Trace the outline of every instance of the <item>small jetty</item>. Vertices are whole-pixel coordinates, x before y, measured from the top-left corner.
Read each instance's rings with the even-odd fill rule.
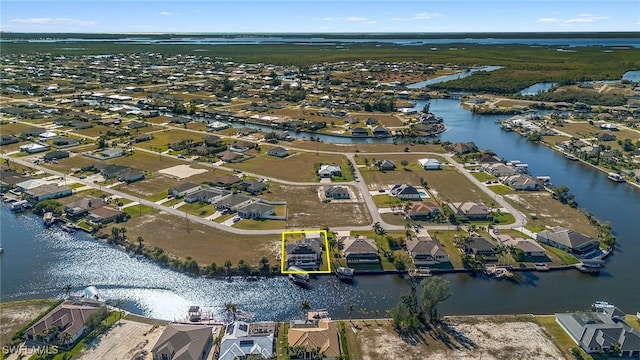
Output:
[[[495,265],[488,267],[485,269],[485,273],[490,276],[494,276],[496,279],[513,278],[513,274],[510,270],[508,266],[500,266]]]
[[[353,282],[355,270],[354,269],[346,267],[337,267],[335,271],[334,272],[338,279],[344,282]]]
[[[45,227],[49,227],[54,224],[57,220],[57,217],[51,212],[46,212],[43,216],[43,222],[45,226]]]
[[[540,271],[548,271],[550,270],[549,266],[545,263],[534,263],[535,270]]]
[[[408,275],[414,278],[423,278],[430,277],[433,275],[430,269],[413,269],[415,270],[409,272]]]

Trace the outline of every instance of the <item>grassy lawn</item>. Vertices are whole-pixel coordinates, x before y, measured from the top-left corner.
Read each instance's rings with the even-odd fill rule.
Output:
[[[149,214],[153,214],[157,212],[157,210],[153,209],[153,208],[138,204],[138,205],[131,206],[123,209],[123,213],[124,212],[130,215],[132,219],[136,217],[137,217]]]
[[[572,255],[566,252],[551,246],[548,246],[544,244],[540,244],[545,250],[553,262],[561,262],[557,265],[570,265],[579,263],[579,261]],[[555,263],[552,265],[556,265]]]
[[[168,150],[168,145],[172,143],[184,140],[191,140],[198,141],[207,135],[178,129],[171,129],[160,132],[153,132],[154,138],[150,140],[136,144],[136,146],[142,148],[150,150],[158,151],[159,148],[162,152]]]
[[[259,197],[272,201],[286,201],[288,209],[288,217],[286,223],[286,227],[312,227],[317,228],[325,225],[332,226],[343,226],[367,224],[372,223],[368,210],[363,203],[338,203],[332,202],[326,203],[322,203],[318,196],[318,188],[306,186],[290,186],[276,183],[272,183],[268,191]]]
[[[515,222],[515,218],[512,214],[508,213],[503,213],[499,214],[499,215],[494,213],[493,217],[495,222],[496,220],[498,224],[504,225],[507,224],[512,224]]]
[[[593,359],[593,358],[582,350],[571,338],[561,326],[557,323],[554,315],[550,315],[548,316],[535,316],[534,318],[537,323],[542,326],[544,330],[554,342],[560,351],[564,354],[567,359],[572,359],[576,358],[571,354],[570,348],[578,348],[584,360]]]
[[[455,237],[458,232],[454,230],[437,230],[429,233],[433,238],[438,240],[442,247],[446,252],[449,256],[451,264],[454,268],[463,268],[464,266],[461,258],[462,254],[458,248],[454,245],[454,241]]]
[[[288,333],[289,325],[288,321],[283,323],[277,323],[278,328],[277,331],[278,335],[276,341],[276,355],[278,360],[289,360],[288,341]]]
[[[184,164],[183,161],[169,157],[151,153],[144,151],[134,151],[134,155],[120,157],[109,161],[108,163],[111,163],[131,167],[139,170],[143,170],[155,172],[159,170],[178,165]]]
[[[180,207],[179,209],[188,213],[201,217],[206,217],[211,215],[216,212],[215,206],[211,204],[207,204],[199,202],[190,204],[186,204]]]
[[[271,264],[279,264],[275,257],[280,251],[280,235],[259,235],[253,236],[232,234],[201,224],[190,221],[187,228],[186,219],[178,219],[174,216],[162,212],[130,219],[126,224],[127,228],[127,238],[133,241],[139,236],[143,236],[145,245],[150,248],[157,246],[163,249],[168,253],[183,259],[189,256],[202,265],[207,265],[214,261],[219,265],[224,264],[225,260],[230,260],[235,264],[241,259],[252,265],[257,264],[262,256],[266,256]]]
[[[488,186],[489,189],[495,193],[499,195],[502,195],[514,193],[515,191],[511,188],[505,185],[500,184],[496,185]]]
[[[286,222],[282,220],[260,220],[248,219],[243,219],[233,225],[233,227],[242,229],[255,230],[283,229],[284,231]]]
[[[394,144],[390,143],[386,144],[342,144],[320,143],[315,141],[299,140],[295,140],[294,142],[290,143],[292,147],[302,148],[304,149],[324,151],[336,151],[336,147],[340,152],[354,152],[359,153],[358,157],[368,153],[395,152],[404,152],[405,148],[409,148],[409,152],[426,152],[445,153],[446,151],[440,144],[417,144],[413,145],[405,144]],[[380,158],[380,155],[375,156]]]
[[[372,197],[376,205],[380,208],[388,208],[394,206],[398,206],[402,204],[404,202],[398,198],[385,193],[384,194],[376,195]]]
[[[470,172],[470,174],[480,181],[483,182],[490,180],[493,181],[493,180],[497,180],[497,177],[494,176],[487,173],[483,171],[476,171],[478,172],[473,171],[475,172]]]

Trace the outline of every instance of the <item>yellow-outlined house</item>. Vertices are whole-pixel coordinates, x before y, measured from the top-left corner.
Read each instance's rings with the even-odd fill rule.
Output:
[[[299,230],[295,231],[286,231],[282,233],[281,246],[282,255],[281,258],[281,274],[327,274],[331,273],[330,251],[329,246],[327,232],[326,230]],[[319,233],[323,239],[324,247],[322,257],[323,261],[326,261],[327,266],[327,270],[287,270],[287,254],[286,249],[287,239],[287,235],[302,235],[306,238],[306,234],[317,234]]]

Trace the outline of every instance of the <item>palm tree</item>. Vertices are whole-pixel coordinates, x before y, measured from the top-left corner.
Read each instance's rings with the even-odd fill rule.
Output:
[[[73,287],[69,284],[65,284],[63,287],[63,292],[64,290],[67,299],[71,298],[70,297],[70,295],[72,288]]]
[[[362,320],[365,325],[367,325],[366,320],[365,322],[365,317],[367,314],[367,310],[364,308],[360,308],[360,313],[362,317]]]
[[[354,310],[354,304],[349,304],[347,307],[346,311],[348,316],[349,316],[349,321],[352,322],[352,316],[351,318],[352,313]]]
[[[137,238],[138,246],[137,252],[141,252],[141,249],[142,251],[144,245],[143,244],[144,240],[142,236],[138,236]]]
[[[72,338],[71,334],[65,331],[60,336],[60,341],[62,345],[69,345],[70,341],[71,343]]]
[[[301,309],[303,313],[303,317],[310,309],[311,311],[311,304],[309,300],[302,300],[301,305]]]
[[[380,310],[377,309],[373,310],[374,318],[377,325],[379,325],[378,323],[379,311]]]
[[[225,303],[225,312],[230,313],[232,314],[233,320],[234,321],[236,321],[237,314],[238,308],[237,309],[237,304],[230,302],[229,303]]]
[[[227,270],[227,274],[231,273],[230,272],[230,270],[232,266],[232,262],[230,260],[226,260],[224,264],[224,266]]]
[[[123,300],[121,299],[116,299],[113,306],[118,309],[118,323],[119,323],[122,317],[122,313],[123,313],[122,307],[124,304]]]

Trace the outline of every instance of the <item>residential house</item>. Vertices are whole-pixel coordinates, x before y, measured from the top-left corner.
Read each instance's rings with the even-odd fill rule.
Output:
[[[141,180],[145,178],[145,173],[137,170],[132,170],[130,169],[119,176],[118,180],[122,182],[130,183]]]
[[[115,164],[109,164],[101,169],[100,172],[102,176],[106,179],[117,178],[127,172],[130,171],[130,168],[126,166]]]
[[[329,199],[337,199],[335,200],[344,199],[349,199],[350,197],[349,190],[344,186],[332,186],[326,185],[328,186],[324,186],[324,193],[326,198]]]
[[[502,164],[503,163],[492,163],[484,166],[484,171],[494,176],[499,177],[503,177],[517,175],[521,173],[519,169],[515,166]]]
[[[527,174],[517,174],[519,175],[514,175],[506,177],[502,181],[507,185],[511,187],[516,190],[531,191],[535,191],[540,190],[542,186],[541,187],[540,181]]]
[[[577,313],[556,314],[556,322],[562,327],[575,343],[581,347],[586,353],[594,353],[607,352],[616,347],[621,351],[619,356],[634,357],[640,357],[640,337],[637,330],[633,329],[623,321],[606,313],[596,312],[583,312]]]
[[[410,219],[417,220],[426,220],[433,219],[438,216],[442,214],[441,210],[435,203],[424,201],[418,202],[413,202],[408,210],[406,214]]]
[[[208,146],[220,146],[222,143],[222,138],[218,137],[220,136],[212,135],[208,135],[210,136],[207,136],[202,139],[204,144]]]
[[[486,164],[501,163],[502,161],[499,157],[486,153],[481,156],[480,157],[477,161],[480,164]]]
[[[238,215],[242,218],[259,220],[260,219],[265,219],[269,217],[275,215],[275,207],[259,201],[256,201],[237,208]]]
[[[449,262],[449,255],[443,250],[438,242],[429,236],[421,236],[416,238],[411,238],[406,241],[406,247],[416,267],[441,264]]]
[[[454,153],[459,155],[478,151],[478,149],[475,143],[473,142],[468,142],[466,143],[460,142],[451,145],[451,151]]]
[[[285,247],[287,267],[295,266],[302,269],[315,270],[319,269],[322,262],[322,255],[323,251],[322,240],[320,236],[308,236],[301,240],[287,243]],[[312,233],[310,235],[314,235],[317,233]]]
[[[150,134],[139,134],[132,138],[132,141],[136,143],[147,141],[153,139],[153,136]]]
[[[100,308],[95,306],[79,305],[67,300],[57,306],[25,331],[25,338],[28,340],[49,343],[56,343],[60,341],[67,344],[74,344],[87,330],[86,323],[90,316],[98,312]],[[64,340],[66,334],[68,334],[69,340]],[[53,328],[55,332],[48,331]]]
[[[267,189],[267,187],[264,183],[254,179],[250,179],[248,180],[242,181],[239,186],[243,191],[246,191],[252,194],[256,194],[261,192]]]
[[[243,159],[243,155],[237,153],[230,150],[226,150],[216,154],[222,161],[229,163],[237,162]]]
[[[304,348],[304,354],[298,354],[290,352],[291,359],[313,359],[314,354],[321,353],[323,358],[332,360],[337,359],[341,356],[340,342],[336,323],[330,319],[320,319],[315,321],[301,320],[291,320],[287,336],[288,344],[290,348]]]
[[[214,121],[214,122],[208,124],[207,127],[207,131],[216,131],[223,130],[230,127],[232,125],[218,121]]]
[[[202,186],[192,183],[188,182],[179,185],[168,190],[169,195],[171,195],[177,198],[181,198],[187,195],[195,192],[200,190]]]
[[[550,230],[544,230],[537,233],[536,240],[540,242],[560,249],[571,253],[577,256],[582,256],[599,249],[599,242],[593,238],[563,227],[555,227]]]
[[[351,130],[351,135],[354,137],[367,137],[369,134],[367,128],[357,127],[352,129]]]
[[[271,322],[253,323],[249,323],[241,321],[236,321],[226,326],[225,333],[220,342],[219,360],[230,360],[245,359],[248,355],[253,355],[264,358],[270,358],[274,353],[274,345],[275,323]]]
[[[282,158],[287,156],[289,155],[288,150],[282,147],[276,147],[267,151],[267,155],[274,156]]]
[[[53,140],[52,139],[52,144],[57,148],[64,148],[69,147],[76,146],[80,144],[80,139],[73,138],[67,137],[59,137]]]
[[[385,128],[382,126],[376,126],[372,131],[374,137],[388,137],[389,135],[389,131]]]
[[[419,159],[418,161],[421,166],[422,167],[426,170],[437,170],[441,168],[441,164],[439,160],[435,159],[427,158],[423,158],[425,159]]]
[[[0,140],[0,145],[6,145],[16,143],[18,143],[20,140],[21,139],[11,134],[2,134]]]
[[[235,212],[238,208],[251,202],[252,200],[250,197],[242,194],[230,194],[215,201],[216,209],[221,210],[227,209]]]
[[[101,207],[88,211],[88,222],[95,224],[104,224],[114,221],[124,213],[117,207],[112,205],[106,205]]]
[[[151,350],[153,360],[205,360],[212,347],[213,339],[212,327],[206,325],[184,324],[168,324]]]
[[[50,161],[57,160],[70,157],[69,156],[69,152],[65,151],[55,150],[44,155],[43,157],[45,161]]]
[[[449,206],[453,212],[457,217],[462,217],[471,220],[479,220],[486,219],[490,216],[491,212],[489,210],[484,204],[472,202],[467,202],[461,203],[450,203]]]
[[[183,199],[186,203],[191,203],[200,202],[211,203],[218,199],[219,199],[231,193],[229,191],[221,188],[214,188],[210,187],[208,188],[202,189],[192,193],[185,195]]]
[[[50,146],[46,145],[47,144],[34,143],[30,143],[28,144],[22,145],[19,147],[19,151],[24,152],[31,154],[46,151],[50,149]]]
[[[380,262],[380,259],[377,246],[374,240],[361,236],[357,238],[349,236],[339,239],[343,244],[342,254],[348,263],[376,263]]]
[[[18,191],[24,193],[30,190],[46,184],[53,184],[53,182],[52,182],[37,178],[29,178],[29,179],[19,182],[15,184]]]
[[[19,183],[35,179],[33,176],[27,175],[23,175],[22,173],[18,173],[15,169],[4,169],[0,171],[0,189],[3,192],[8,190],[14,187]]]
[[[477,258],[482,257],[483,260],[488,261],[497,261],[497,246],[492,242],[486,238],[482,236],[474,235],[468,243],[465,243],[463,249],[465,253],[473,255]]]
[[[393,161],[384,159],[378,162],[376,165],[380,171],[389,171],[394,170],[396,169],[396,165]]]
[[[53,199],[72,195],[72,189],[66,186],[60,186],[57,184],[46,184],[27,190],[25,193],[29,200],[33,202],[37,202],[49,199]]]
[[[421,200],[421,196],[419,191],[413,186],[408,184],[393,185],[390,189],[390,193],[395,196],[399,199],[404,201],[406,200],[413,201],[417,201]]]
[[[64,205],[65,214],[71,218],[78,218],[87,214],[89,210],[93,210],[108,204],[101,199],[90,195],[82,198],[78,200],[68,203]]]
[[[214,179],[214,183],[224,188],[229,188],[242,182],[242,180],[238,177],[234,175],[229,174],[225,174],[218,177]]]
[[[238,152],[245,152],[256,147],[256,144],[254,143],[243,141],[236,141],[235,143],[230,146],[230,150]]]
[[[377,119],[373,118],[367,118],[365,121],[365,125],[376,125],[380,122]]]
[[[342,175],[340,166],[339,166],[335,164],[322,164],[319,169],[318,171],[318,175],[322,178],[330,178],[334,176],[340,176]]]
[[[543,258],[548,258],[544,248],[535,241],[531,239],[516,238],[514,239],[508,235],[501,234],[496,236],[497,238],[503,246],[513,246],[518,249],[522,250],[525,257],[530,260],[537,260]]]

